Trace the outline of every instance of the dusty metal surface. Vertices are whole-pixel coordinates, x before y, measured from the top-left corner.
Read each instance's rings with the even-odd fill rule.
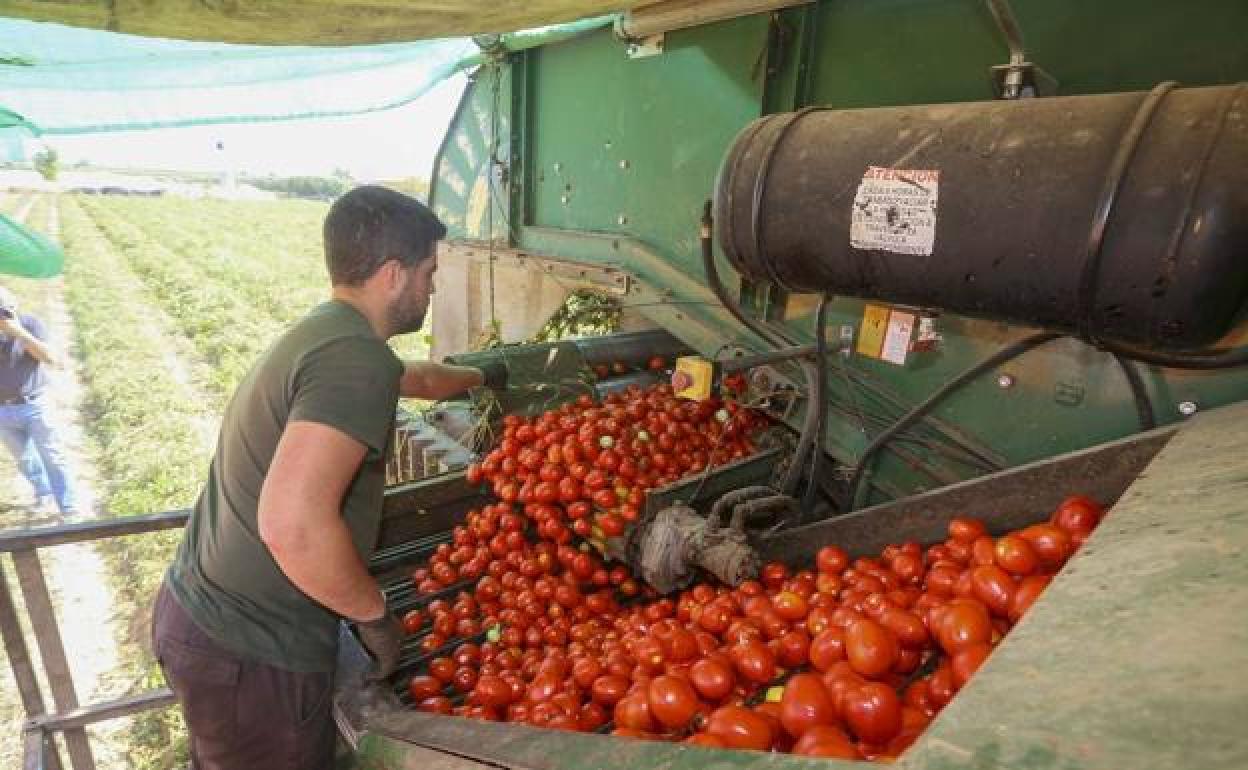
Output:
[[[463,471],[457,471],[386,489],[382,526],[377,546],[378,550],[448,530],[460,521],[468,509],[486,499],[480,489],[469,486],[465,480]]]
[[[1248,601],[1248,404],[1205,413],[1179,431],[1117,503],[1098,530],[966,688],[935,721],[924,738],[907,757],[907,765],[930,768],[1019,767],[1248,768]]]

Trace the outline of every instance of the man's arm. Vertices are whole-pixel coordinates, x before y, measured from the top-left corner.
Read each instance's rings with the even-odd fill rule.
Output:
[[[407,361],[400,385],[400,396],[410,398],[422,398],[432,400],[439,400],[460,394],[470,388],[483,385],[485,381],[481,370],[473,367],[459,366],[430,362]]]
[[[53,367],[59,366],[59,362],[52,350],[45,342],[24,328],[18,318],[0,319],[0,332],[21,342],[25,351],[41,363]]]
[[[288,579],[304,593],[337,614],[356,621],[367,621],[383,616],[386,606],[377,584],[358,555],[341,513],[342,499],[366,452],[365,445],[336,429],[320,423],[295,420],[286,426],[263,484],[258,506],[258,527],[261,538]]]

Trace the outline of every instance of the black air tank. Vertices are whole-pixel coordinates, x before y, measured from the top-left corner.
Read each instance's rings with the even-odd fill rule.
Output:
[[[830,292],[1041,326],[1163,349],[1206,346],[1228,331],[1248,289],[1248,86],[1177,88],[1165,84],[1147,92],[854,110],[820,109],[765,117],[747,126],[729,149],[715,186],[715,223],[719,245],[740,273],[798,292]]]

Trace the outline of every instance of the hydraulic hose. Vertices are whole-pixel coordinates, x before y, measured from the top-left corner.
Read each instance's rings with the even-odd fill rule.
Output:
[[[1113,355],[1130,387],[1138,416],[1141,430],[1150,430],[1156,427],[1156,421],[1153,405],[1142,376],[1134,362],[1114,352]]]
[[[946,397],[985,372],[1011,360],[1036,347],[1066,335],[1054,332],[1041,332],[1014,342],[964,371],[927,397],[870,442],[861,455],[849,484],[849,498],[852,509],[858,509],[865,501],[864,487],[862,483],[869,462],[878,450],[889,442],[896,435],[921,419]]]
[[[816,420],[816,440],[812,450],[809,475],[800,510],[803,517],[813,509],[816,499],[818,488],[816,480],[821,470],[824,448],[826,444],[828,387],[827,378],[827,346],[826,323],[827,311],[831,298],[830,294],[824,293],[821,298],[816,313],[814,334],[816,342],[815,347],[815,407],[818,412]]]
[[[748,316],[724,288],[715,264],[713,249],[711,202],[707,201],[704,205],[700,233],[701,254],[708,285],[717,298],[733,317],[769,344],[777,348],[787,347],[790,343],[784,337],[769,329],[762,323]],[[801,430],[798,445],[791,464],[782,483],[781,493],[791,496],[796,489],[817,431],[817,422],[820,410],[813,405],[808,406]],[[805,378],[808,393],[813,400],[817,376],[813,363],[799,358],[799,363]]]
[[[1102,349],[1114,354],[1140,362],[1167,368],[1191,370],[1215,370],[1248,365],[1248,346],[1214,352],[1159,352],[1122,343],[1098,340],[1096,344]]]

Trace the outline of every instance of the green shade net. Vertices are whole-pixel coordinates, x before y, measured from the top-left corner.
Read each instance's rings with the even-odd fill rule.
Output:
[[[142,37],[0,17],[0,110],[0,126],[34,124],[36,134],[55,135],[355,115],[407,105],[448,76],[482,62],[484,55],[471,37],[359,46],[266,46],[192,42]],[[551,42],[610,24],[612,17],[602,17],[501,36],[491,43],[510,51]]]
[[[6,216],[0,214],[0,273],[4,274],[37,279],[50,278],[61,273],[64,261],[64,255],[60,248],[45,237],[24,227]]]

